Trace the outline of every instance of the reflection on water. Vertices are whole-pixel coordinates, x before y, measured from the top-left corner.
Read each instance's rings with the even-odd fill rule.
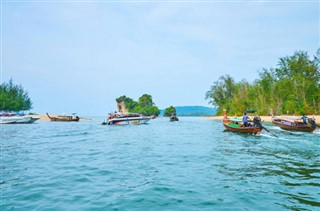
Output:
[[[320,133],[293,133],[280,130],[273,126],[267,126],[271,133],[264,131],[258,135],[224,132],[224,128],[220,121],[210,121],[199,118],[181,118],[179,122],[171,123],[165,117],[150,121],[149,125],[104,126],[100,125],[102,118],[91,121],[83,121],[76,123],[63,123],[41,122],[30,125],[1,125],[1,171],[0,188],[3,195],[1,205],[3,210],[15,209],[20,210],[81,210],[86,209],[117,210],[197,210],[316,210],[320,208]]]

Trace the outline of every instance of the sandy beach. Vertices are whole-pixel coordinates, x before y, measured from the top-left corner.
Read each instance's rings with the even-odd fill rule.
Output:
[[[40,117],[40,119],[38,120],[45,121],[50,121],[49,117],[45,114],[39,114],[35,115],[31,115],[34,116]],[[91,118],[84,117],[80,117],[80,120],[91,120]],[[55,114],[50,114],[50,116],[55,117],[59,116]]]
[[[205,119],[212,120],[222,120],[223,116],[207,116],[209,117],[205,117]],[[307,117],[311,118],[311,117],[316,119],[316,123],[319,124],[320,122],[320,115],[307,115]],[[261,120],[265,122],[271,122],[271,116],[260,116]],[[254,116],[250,116],[249,114],[250,119],[253,119]],[[301,116],[295,116],[293,117],[301,118]],[[233,116],[228,116],[231,117],[235,117]],[[276,117],[280,117],[282,116],[278,116]],[[285,116],[284,114],[283,116]],[[238,115],[237,117],[239,117]]]
[[[222,120],[223,116],[206,116],[208,117],[204,117],[204,119],[211,120]],[[33,115],[40,117],[40,120],[46,121],[50,121],[50,120],[46,114],[39,114],[37,115]],[[260,116],[261,120],[265,122],[270,122],[271,124],[271,116]],[[312,117],[316,119],[316,123],[319,124],[320,124],[320,115],[308,115],[306,116],[310,118]],[[81,120],[91,120],[91,118],[84,117],[80,117]],[[251,116],[249,114],[249,116],[252,120],[254,116]],[[296,116],[294,117],[301,118],[301,116],[300,116]],[[54,116],[58,116],[56,115],[51,115]],[[231,117],[235,117],[233,116],[228,116]],[[280,117],[282,116],[277,116]],[[283,116],[285,116],[284,114]],[[237,117],[239,117],[238,115]]]

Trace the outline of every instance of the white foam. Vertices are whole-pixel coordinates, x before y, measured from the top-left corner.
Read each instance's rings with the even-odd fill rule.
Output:
[[[284,140],[291,140],[289,139],[284,138],[277,136],[279,135],[274,134],[274,135],[271,133],[268,134],[262,133],[257,134],[260,136],[266,137],[271,139]]]

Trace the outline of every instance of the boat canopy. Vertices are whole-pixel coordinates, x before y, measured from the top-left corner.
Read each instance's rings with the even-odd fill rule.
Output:
[[[295,120],[299,120],[300,118],[293,116],[283,116],[279,118],[284,119]]]
[[[281,117],[275,117],[278,119],[283,121],[287,121],[292,122],[302,120],[300,118],[293,116],[283,116]]]
[[[229,118],[230,121],[235,122],[242,122],[243,121],[242,118]]]
[[[245,111],[248,113],[254,113],[258,110],[252,109],[250,110]]]

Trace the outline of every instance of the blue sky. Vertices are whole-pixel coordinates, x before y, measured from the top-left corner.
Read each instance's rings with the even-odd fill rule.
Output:
[[[2,42],[2,81],[7,81],[11,78],[27,90],[33,102],[33,112],[68,113],[76,112],[80,115],[105,115],[116,108],[115,98],[126,95],[136,100],[145,93],[151,94],[156,105],[162,109],[169,106],[196,105],[209,106],[204,96],[211,84],[223,75],[229,74],[237,81],[245,79],[251,82],[258,77],[258,72],[265,68],[275,67],[279,58],[293,54],[297,50],[307,51],[312,57],[319,47],[319,1],[313,1],[228,1],[168,1],[113,2],[101,1],[92,2],[66,1],[2,1],[2,28],[1,32]]]

